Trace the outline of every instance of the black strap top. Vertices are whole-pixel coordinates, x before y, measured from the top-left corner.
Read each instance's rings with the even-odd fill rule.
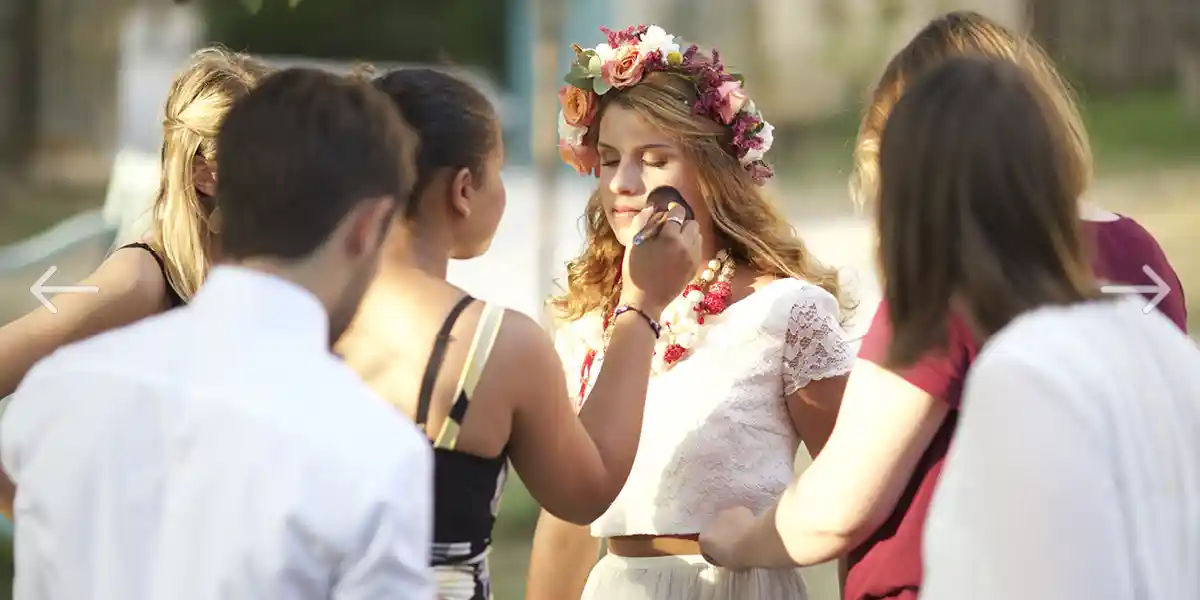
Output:
[[[123,245],[117,249],[136,248],[141,249],[151,254],[158,264],[163,276],[165,290],[170,308],[176,308],[187,303],[174,288],[169,277],[164,259],[157,251],[147,244],[140,242]]]
[[[430,439],[434,449],[434,523],[432,561],[434,567],[455,568],[460,574],[465,568],[473,574],[476,592],[471,598],[486,598],[490,589],[486,559],[508,469],[507,449],[495,458],[485,458],[457,451],[455,447],[460,429],[502,323],[504,309],[491,304],[485,304],[455,391],[453,404],[438,434]],[[451,309],[436,337],[420,388],[415,421],[428,434],[427,422],[433,391],[449,345],[454,324],[474,299],[467,295]]]

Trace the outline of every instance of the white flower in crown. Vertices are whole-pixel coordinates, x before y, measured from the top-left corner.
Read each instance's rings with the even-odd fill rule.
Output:
[[[558,120],[558,135],[561,143],[573,146],[582,146],[584,137],[587,132],[587,127],[581,126],[573,126],[567,123],[564,113],[560,109]]]
[[[664,29],[656,25],[650,25],[640,39],[638,45],[638,50],[642,57],[659,50],[664,58],[672,53],[680,51],[680,45],[675,42],[675,36],[667,33]]]
[[[589,74],[593,77],[600,77],[603,64],[614,59],[617,51],[606,43],[602,43],[593,48],[594,55],[589,61],[588,68]]]
[[[747,165],[757,161],[763,160],[766,154],[770,149],[773,144],[773,133],[774,127],[768,121],[762,120],[762,127],[754,136],[763,142],[759,148],[750,148],[742,158],[740,163]]]

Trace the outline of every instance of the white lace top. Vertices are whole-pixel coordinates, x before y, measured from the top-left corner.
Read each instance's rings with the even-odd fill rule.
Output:
[[[785,398],[815,380],[849,373],[854,355],[838,319],[838,306],[832,295],[811,283],[794,279],[783,279],[770,283],[717,316],[707,316],[703,342],[670,370],[650,380],[640,446],[628,481],[611,508],[590,527],[595,537],[647,534],[696,534],[718,511],[741,504],[759,513],[775,503],[793,478],[793,464],[799,441],[786,408]],[[557,344],[572,392],[578,390],[580,368],[589,340],[599,339],[600,317],[588,316],[566,325],[558,331]],[[591,371],[594,378],[602,370],[599,356]]]

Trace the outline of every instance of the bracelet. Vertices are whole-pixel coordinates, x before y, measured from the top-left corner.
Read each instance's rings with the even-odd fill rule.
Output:
[[[632,305],[625,304],[618,306],[613,312],[611,318],[615,320],[619,316],[627,312],[631,312],[636,314],[642,318],[650,327],[656,339],[660,338],[661,330],[661,326],[657,321],[653,319],[641,309]]]

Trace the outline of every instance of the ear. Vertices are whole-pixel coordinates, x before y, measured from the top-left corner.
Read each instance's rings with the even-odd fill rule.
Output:
[[[381,246],[395,218],[395,199],[389,196],[362,201],[347,217],[347,223],[346,250],[349,255],[355,257],[374,252]]]
[[[469,169],[465,168],[461,168],[454,173],[451,179],[450,187],[451,195],[451,207],[458,215],[464,219],[470,217],[472,206],[473,195],[475,191],[475,186],[472,175]]]

